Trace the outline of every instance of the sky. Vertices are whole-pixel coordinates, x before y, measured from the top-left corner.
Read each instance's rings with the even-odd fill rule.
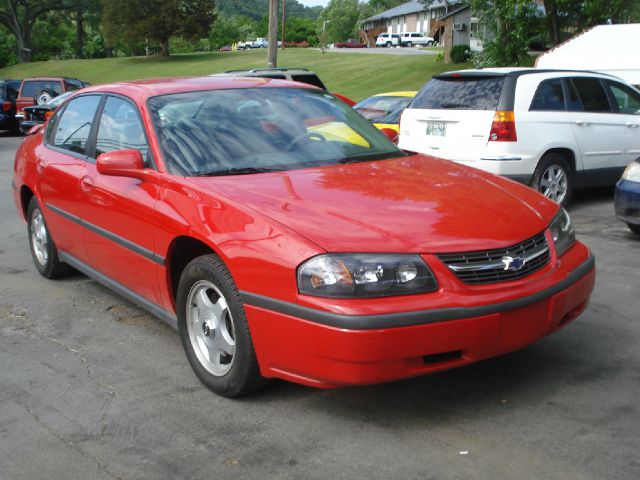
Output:
[[[313,6],[321,6],[325,7],[329,2],[329,0],[298,0],[298,2],[306,6],[312,7]]]

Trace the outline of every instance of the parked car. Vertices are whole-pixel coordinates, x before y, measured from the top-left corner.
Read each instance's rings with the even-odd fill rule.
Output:
[[[337,42],[334,43],[335,48],[366,48],[367,46],[366,44],[357,39],[348,39],[347,41]]]
[[[224,45],[218,49],[218,51],[223,52],[228,52],[232,51],[232,50],[231,46],[227,45]]]
[[[43,105],[36,105],[29,107],[25,107],[23,111],[23,118],[20,124],[20,132],[24,134],[28,132],[33,126],[44,123],[52,115],[56,108],[77,91],[69,91],[55,97],[50,101]]]
[[[640,236],[640,159],[636,159],[630,163],[624,172],[621,178],[616,185],[614,201],[616,216],[628,225],[629,229]]]
[[[19,133],[19,124],[15,117],[16,113],[16,100],[20,86],[22,80],[3,79],[5,80],[0,80],[0,130],[9,130],[14,133]]]
[[[508,68],[450,72],[435,76],[418,94],[402,115],[399,144],[403,149],[435,155],[469,165],[525,183],[563,205],[568,203],[575,188],[615,184],[627,164],[640,153],[640,92],[614,77],[590,72]]]
[[[435,41],[433,37],[430,37],[420,32],[403,32],[400,38],[400,46],[410,47],[418,45],[425,46],[430,46],[434,45]]]
[[[20,123],[24,117],[24,108],[33,105],[42,105],[47,103],[55,97],[65,92],[77,90],[85,87],[89,85],[88,83],[74,78],[64,77],[40,77],[23,79],[16,102],[17,111],[16,117]]]
[[[394,33],[381,33],[376,39],[376,47],[387,47],[398,46],[400,43],[400,34]]]
[[[594,260],[586,246],[576,239],[568,212],[531,189],[481,171],[431,157],[405,154],[347,105],[317,88],[294,82],[231,77],[207,77],[100,85],[78,93],[21,144],[17,152],[12,184],[16,207],[27,224],[28,241],[36,269],[47,279],[66,274],[71,266],[127,297],[178,329],[189,362],[200,380],[215,392],[230,397],[250,392],[272,376],[315,387],[367,384],[401,379],[460,366],[518,349],[567,325],[586,308],[595,280]],[[313,127],[336,121],[366,141],[357,145],[340,138],[327,139]]]
[[[259,37],[255,40],[250,42],[239,42],[237,45],[237,49],[241,49],[248,50],[260,48],[267,48],[269,43],[268,39]],[[282,44],[281,41],[277,41],[277,47],[281,47]]]
[[[391,92],[378,94],[365,99],[353,106],[354,109],[368,120],[375,126],[380,129],[391,129],[398,133],[399,131],[399,122],[402,111],[405,109],[417,92],[415,91],[401,91],[399,92]]]
[[[295,81],[318,87],[326,91],[329,91],[317,74],[305,68],[261,68],[263,69],[240,70],[230,70],[226,71],[222,74],[213,74],[213,76],[235,76],[258,77],[285,80]],[[356,102],[345,96],[331,91],[331,93],[352,107]]]

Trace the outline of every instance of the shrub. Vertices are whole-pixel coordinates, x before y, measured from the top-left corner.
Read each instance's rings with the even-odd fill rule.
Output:
[[[463,63],[469,60],[471,54],[469,46],[465,45],[456,45],[452,47],[451,54],[451,59],[453,63]]]

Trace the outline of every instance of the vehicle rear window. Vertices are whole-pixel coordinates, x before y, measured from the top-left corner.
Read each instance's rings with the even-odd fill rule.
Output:
[[[25,81],[21,93],[21,97],[34,97],[39,90],[47,89],[51,90],[57,94],[63,93],[62,85],[60,81],[50,80],[43,80],[41,81]]]
[[[498,104],[504,82],[504,77],[476,78],[460,78],[434,79],[428,82],[416,96],[408,108],[419,109],[441,109],[464,110],[497,110]]]

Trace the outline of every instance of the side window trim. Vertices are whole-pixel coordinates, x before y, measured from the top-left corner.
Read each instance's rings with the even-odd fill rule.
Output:
[[[90,140],[92,149],[91,151],[93,164],[96,160],[95,155],[95,150],[99,126],[102,119],[102,115],[107,99],[110,97],[116,98],[124,101],[131,105],[136,114],[142,128],[143,133],[148,150],[147,154],[148,162],[145,162],[145,166],[150,169],[157,170],[156,162],[152,152],[147,131],[144,124],[140,110],[136,104],[128,97],[113,93],[108,93],[104,95],[104,99],[99,107],[100,114],[97,122],[94,123],[95,131],[92,130]]]

